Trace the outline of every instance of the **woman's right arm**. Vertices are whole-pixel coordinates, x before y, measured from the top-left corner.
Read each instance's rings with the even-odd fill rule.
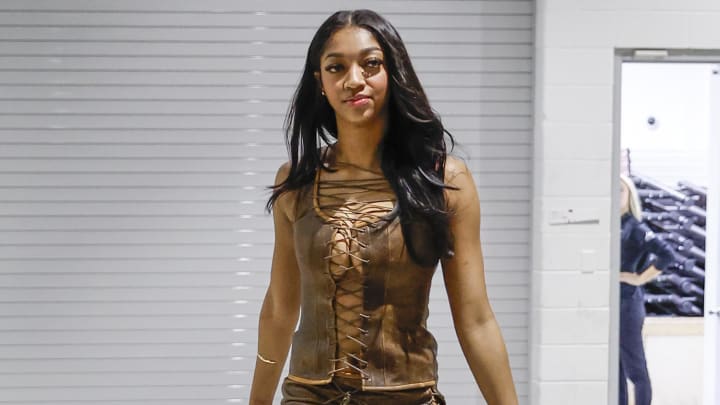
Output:
[[[288,352],[299,314],[300,306],[300,277],[294,249],[293,231],[290,213],[294,212],[294,192],[285,193],[273,204],[274,236],[274,245],[269,286],[266,293],[259,316],[258,354],[266,360],[277,363],[271,364],[256,357],[256,361],[249,401],[250,405],[271,405]],[[285,163],[278,171],[275,181],[276,185],[286,178],[289,170]]]

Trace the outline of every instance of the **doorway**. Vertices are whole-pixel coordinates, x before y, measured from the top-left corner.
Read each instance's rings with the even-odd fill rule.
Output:
[[[719,328],[720,318],[717,314],[719,285],[718,232],[720,185],[720,165],[716,156],[720,151],[720,56],[661,51],[656,52],[619,51],[616,68],[619,79],[616,94],[616,173],[627,175],[636,187],[642,207],[642,220],[663,243],[673,249],[675,258],[670,266],[659,276],[643,285],[645,317],[642,336],[653,393],[653,405],[674,404],[720,405],[720,398],[716,382],[720,376]],[[611,312],[613,333],[620,333],[620,312],[619,271],[610,278],[615,286]],[[621,220],[619,212],[611,241],[619,247],[613,250],[613,262],[618,270],[621,263]],[[658,258],[649,253],[637,267],[643,269]],[[611,350],[611,367],[618,368],[619,350]],[[614,196],[619,200],[620,176],[615,176]],[[610,404],[618,400],[611,391]],[[629,387],[631,405],[633,388],[631,381]],[[619,345],[619,338],[610,340]]]

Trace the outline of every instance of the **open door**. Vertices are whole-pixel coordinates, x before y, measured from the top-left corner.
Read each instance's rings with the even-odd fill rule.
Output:
[[[707,256],[705,287],[705,314],[704,329],[705,333],[704,398],[704,405],[720,405],[720,343],[720,222],[719,215],[708,215],[706,252]],[[720,63],[713,71],[710,88],[710,149],[710,170],[707,206],[709,212],[720,213],[720,69]]]
[[[720,269],[720,64],[717,57],[702,56],[695,58],[669,55],[665,61],[647,61],[633,55],[622,60],[618,134],[620,172],[631,176],[641,198],[643,219],[657,237],[673,247],[676,254],[675,262],[659,277],[644,285],[646,317],[642,329],[643,346],[652,385],[653,404],[662,405],[689,403],[720,405]],[[632,399],[635,391],[633,381],[644,382],[636,368],[632,369],[636,378],[628,377],[628,390]]]

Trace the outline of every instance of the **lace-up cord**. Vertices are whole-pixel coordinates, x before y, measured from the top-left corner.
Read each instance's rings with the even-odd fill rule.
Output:
[[[331,359],[333,367],[329,374],[358,377],[368,380],[370,375],[365,371],[368,363],[362,357],[368,346],[364,340],[368,333],[368,321],[370,316],[363,311],[363,289],[364,266],[370,262],[360,251],[368,246],[359,239],[360,235],[369,233],[371,228],[382,221],[393,208],[387,206],[394,196],[385,177],[347,180],[320,180],[320,169],[316,178],[313,201],[314,209],[332,228],[331,238],[327,243],[327,254],[325,258],[336,287],[334,305],[335,309],[337,342],[337,358]]]

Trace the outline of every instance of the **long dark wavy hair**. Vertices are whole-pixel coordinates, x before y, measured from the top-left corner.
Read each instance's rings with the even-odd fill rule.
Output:
[[[444,183],[445,164],[447,153],[445,138],[446,133],[452,149],[454,142],[452,135],[444,128],[438,115],[434,112],[415,72],[404,44],[398,32],[385,18],[370,10],[337,11],[324,21],[315,34],[308,49],[303,75],[296,90],[285,120],[286,140],[290,155],[290,167],[288,177],[282,182],[269,188],[274,189],[265,207],[269,213],[274,203],[280,195],[288,191],[300,189],[312,182],[321,165],[319,138],[329,145],[338,138],[335,112],[323,96],[314,72],[320,71],[320,59],[326,43],[335,32],[345,27],[356,26],[368,30],[380,45],[385,57],[385,66],[389,77],[388,126],[379,147],[382,171],[397,197],[397,209],[408,253],[415,262],[424,266],[434,266],[440,258],[453,256],[452,236],[449,230],[449,213],[443,189],[455,188]]]

